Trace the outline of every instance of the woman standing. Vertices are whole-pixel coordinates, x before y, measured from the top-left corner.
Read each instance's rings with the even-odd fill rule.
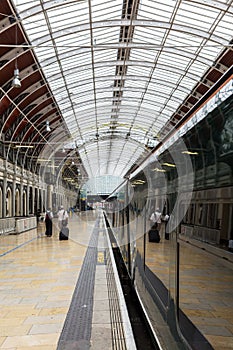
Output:
[[[167,213],[164,218],[165,226],[165,239],[168,240],[169,240],[168,224],[168,222],[170,217],[171,216]]]
[[[45,224],[46,228],[45,235],[49,237],[53,236],[52,235],[52,225],[53,213],[52,213],[50,208],[48,209],[47,209],[45,217]]]

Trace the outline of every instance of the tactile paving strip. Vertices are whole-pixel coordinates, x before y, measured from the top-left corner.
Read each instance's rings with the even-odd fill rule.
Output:
[[[112,263],[109,252],[109,250],[106,250],[106,262],[107,266],[106,275],[107,279],[108,291],[110,311],[111,326],[112,334],[112,349],[115,350],[127,350],[127,348],[125,340],[124,328],[122,318],[121,316],[120,303],[116,285],[115,278],[113,270]]]
[[[73,295],[69,310],[58,343],[57,350],[89,350],[91,346],[90,343],[92,323],[93,305],[93,297],[94,293],[95,277],[97,258],[98,250],[97,248],[99,232],[98,225],[99,227],[99,220],[97,220],[91,237],[89,243],[80,273]]]

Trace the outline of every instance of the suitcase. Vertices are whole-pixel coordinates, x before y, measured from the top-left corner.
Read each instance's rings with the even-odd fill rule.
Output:
[[[168,240],[169,240],[169,233],[166,233],[165,231],[165,239]]]
[[[149,242],[154,242],[158,243],[160,242],[160,238],[159,231],[155,229],[156,230],[151,230],[153,229],[149,230],[148,234],[149,236]]]
[[[68,240],[69,236],[69,228],[67,227],[62,227],[61,231],[59,233],[59,240]]]

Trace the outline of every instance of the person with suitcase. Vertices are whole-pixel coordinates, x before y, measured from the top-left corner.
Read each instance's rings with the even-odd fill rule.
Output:
[[[64,224],[61,229],[59,233],[59,240],[68,240],[69,238],[69,227],[68,229],[67,224]]]
[[[62,226],[67,226],[68,222],[68,220],[69,216],[67,212],[62,205],[61,205],[59,210],[57,214],[58,216],[58,226],[61,231]]]
[[[60,230],[59,235],[59,240],[68,240],[69,234],[69,228],[67,227],[68,223],[68,220],[69,216],[67,212],[62,205],[61,207],[60,205],[60,210],[58,212],[58,226]]]
[[[150,220],[153,224],[157,223],[157,229],[159,232],[161,225],[161,219],[162,213],[161,213],[159,208],[157,208],[151,215]]]

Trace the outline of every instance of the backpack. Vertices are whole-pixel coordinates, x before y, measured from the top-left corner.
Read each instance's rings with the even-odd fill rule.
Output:
[[[50,217],[49,213],[46,213],[45,218],[46,221],[51,220],[51,215]]]

